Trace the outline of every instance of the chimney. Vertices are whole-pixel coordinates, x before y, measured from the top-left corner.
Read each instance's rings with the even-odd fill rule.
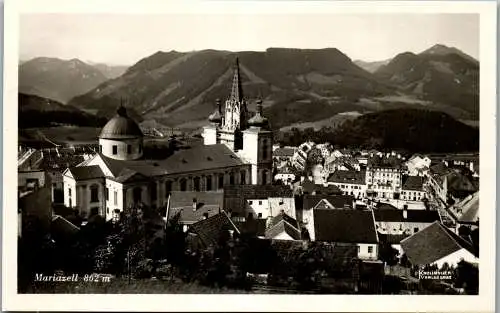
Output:
[[[193,211],[196,211],[197,209],[197,199],[195,198],[193,198],[192,207],[193,207]]]

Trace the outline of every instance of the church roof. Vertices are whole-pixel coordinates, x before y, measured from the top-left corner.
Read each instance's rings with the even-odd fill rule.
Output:
[[[143,137],[143,133],[138,125],[133,119],[128,116],[125,107],[120,107],[117,111],[117,115],[112,118],[108,122],[103,128],[99,136],[100,139],[128,139],[140,137]]]
[[[147,177],[160,176],[169,174],[182,173],[214,169],[231,167],[243,165],[244,163],[233,151],[223,144],[218,144],[214,145],[205,145],[180,151],[173,155],[163,160],[116,160],[99,154],[106,166],[110,170],[114,177],[120,181],[119,177],[124,176],[130,176],[136,174],[140,174]]]
[[[72,175],[75,180],[86,180],[91,179],[100,178],[104,177],[104,174],[101,169],[98,165],[92,165],[94,166],[75,167],[69,168],[69,171]]]
[[[216,144],[214,145],[204,145],[189,149],[182,150],[166,159],[158,162],[168,173],[177,173],[188,172],[211,169],[231,167],[243,165],[244,163],[233,151],[223,144]]]

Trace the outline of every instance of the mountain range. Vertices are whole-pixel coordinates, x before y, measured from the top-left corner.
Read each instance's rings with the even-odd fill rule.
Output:
[[[19,70],[19,92],[23,93],[36,95],[63,103],[67,103],[73,97],[86,93],[107,80],[119,76],[125,71],[127,67],[121,66],[109,66],[105,64],[88,64],[78,59],[62,60],[57,58],[39,57],[26,61],[20,61]]]
[[[459,120],[477,120],[479,109],[479,62],[456,48],[436,45],[418,54],[404,52],[369,69],[359,61],[355,62],[336,48],[318,49],[271,48],[261,52],[248,51],[238,52],[207,50],[192,52],[158,52],[141,60],[124,71],[122,75],[115,71],[108,80],[96,66],[88,65],[96,74],[92,84],[85,85],[75,82],[72,92],[67,92],[65,97],[54,97],[49,94],[61,94],[70,88],[53,82],[69,79],[51,78],[56,74],[62,77],[71,76],[71,67],[61,67],[56,71],[46,71],[45,80],[52,82],[45,90],[48,98],[57,99],[84,111],[106,117],[113,116],[122,98],[126,100],[126,105],[143,121],[153,121],[166,126],[195,129],[205,124],[207,116],[215,110],[217,98],[226,99],[230,93],[233,64],[238,57],[245,98],[249,100],[249,109],[253,111],[256,98],[261,97],[264,101],[264,112],[269,118],[274,129],[318,122],[324,124],[343,113],[348,116],[399,108],[442,111]],[[40,64],[30,71],[26,71],[32,60],[20,65],[20,71],[37,73],[42,72]],[[20,76],[20,85],[27,86],[26,77],[38,77],[32,74]],[[37,84],[32,84],[36,90],[43,89]],[[31,93],[20,88],[21,92]]]

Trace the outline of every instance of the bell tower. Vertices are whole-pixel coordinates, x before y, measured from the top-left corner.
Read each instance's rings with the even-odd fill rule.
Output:
[[[265,185],[272,183],[272,178],[273,160],[272,156],[273,136],[272,131],[269,130],[269,124],[267,118],[264,117],[262,111],[262,100],[257,100],[257,112],[248,122],[249,128],[243,131],[243,149],[240,154],[251,164],[251,170],[252,184]]]
[[[231,150],[236,151],[243,148],[241,131],[247,127],[246,122],[248,113],[247,112],[247,106],[243,95],[238,58],[236,58],[234,68],[232,84],[230,98],[226,100],[220,133],[220,142],[227,145]]]

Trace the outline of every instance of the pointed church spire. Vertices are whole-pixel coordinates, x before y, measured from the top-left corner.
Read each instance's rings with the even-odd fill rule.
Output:
[[[241,83],[241,79],[239,69],[239,61],[238,57],[236,57],[234,69],[233,79],[231,92],[230,99],[231,100],[235,101],[240,102],[243,100],[243,95]]]

